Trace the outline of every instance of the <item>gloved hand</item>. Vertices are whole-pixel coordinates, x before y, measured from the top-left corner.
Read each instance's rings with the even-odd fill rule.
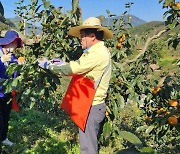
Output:
[[[38,59],[38,64],[41,68],[45,69],[49,69],[49,65],[52,64],[49,60],[48,62],[48,59],[45,57]]]
[[[56,65],[60,65],[64,64],[64,61],[60,59],[56,58],[55,58],[51,60],[50,61],[50,62]]]
[[[10,54],[5,54],[1,57],[1,61],[4,63],[10,61],[11,61],[11,54],[13,53],[8,53]]]

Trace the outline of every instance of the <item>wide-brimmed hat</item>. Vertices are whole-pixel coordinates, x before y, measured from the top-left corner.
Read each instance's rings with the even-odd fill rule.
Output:
[[[16,31],[12,30],[8,30],[5,34],[6,35],[2,38],[0,38],[0,46],[4,46],[9,44],[16,40],[17,40],[18,44],[17,48],[18,46],[18,48],[23,46],[21,45],[23,44],[21,39]]]
[[[74,27],[71,28],[69,32],[69,34],[73,36],[80,37],[81,35],[80,36],[80,31],[83,29],[93,28],[99,30],[97,31],[102,31],[104,32],[103,39],[111,39],[113,36],[112,30],[111,32],[107,27],[103,27],[101,24],[101,23],[100,19],[99,19],[95,17],[90,17],[88,18],[84,21],[82,25]]]

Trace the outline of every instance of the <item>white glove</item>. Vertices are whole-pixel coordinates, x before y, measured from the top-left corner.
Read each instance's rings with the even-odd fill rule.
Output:
[[[11,54],[13,53],[8,53],[10,54],[5,54],[1,57],[1,61],[4,63],[10,61],[11,61]]]

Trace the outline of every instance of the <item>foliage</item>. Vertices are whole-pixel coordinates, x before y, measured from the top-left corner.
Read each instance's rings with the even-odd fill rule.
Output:
[[[158,52],[163,49],[164,43],[160,42],[152,42],[144,53],[137,59],[128,63],[123,63],[128,61],[134,55],[134,51],[137,44],[136,39],[130,33],[130,26],[132,26],[130,22],[126,23],[123,17],[130,12],[125,11],[120,19],[113,19],[113,23],[110,28],[114,33],[114,39],[105,41],[112,55],[112,59],[113,71],[108,92],[107,101],[107,111],[99,142],[101,146],[108,146],[117,152],[122,148],[128,149],[129,147],[137,152],[148,152],[152,153],[159,152],[165,152],[168,148],[168,146],[176,152],[178,148],[179,122],[179,101],[180,97],[179,90],[180,85],[178,72],[171,74],[164,72],[158,77],[152,77],[153,71],[148,65],[157,62],[161,55]],[[29,37],[34,40],[29,44],[25,44],[23,51],[17,54],[26,58],[26,64],[22,65],[11,65],[7,71],[10,77],[15,70],[19,75],[16,79],[10,78],[6,81],[2,81],[5,92],[9,92],[15,88],[18,93],[18,99],[21,103],[21,107],[36,107],[41,111],[47,111],[47,113],[55,112],[55,116],[59,114],[65,119],[64,124],[69,122],[58,109],[57,102],[61,100],[65,88],[61,81],[65,79],[68,83],[68,79],[59,77],[46,70],[39,68],[37,64],[37,58],[44,56],[50,59],[57,57],[67,61],[76,59],[80,56],[82,51],[79,47],[79,40],[68,35],[70,27],[81,24],[81,10],[78,6],[78,0],[72,0],[72,10],[62,13],[62,7],[56,8],[50,4],[50,1],[42,0],[42,4],[39,5],[38,0],[31,1],[31,4],[26,6],[22,5],[24,0],[20,0],[17,4],[18,6],[16,11],[18,15],[26,19],[28,24],[32,30],[32,36]],[[56,140],[53,138],[44,144],[40,141],[34,142],[33,146],[37,146],[37,149],[31,149],[27,152],[48,152],[48,146],[55,149],[65,151],[57,147],[62,144],[58,142],[58,146],[54,145]],[[36,21],[41,22],[43,32],[39,41],[36,35]],[[24,31],[25,19],[19,23],[20,31]],[[169,105],[169,100],[177,100],[178,105],[174,106]],[[174,17],[178,12],[174,6],[173,12],[169,12]],[[107,10],[108,17],[116,16]],[[136,108],[138,108],[138,115],[133,115]],[[173,28],[172,24],[169,20],[169,28]],[[55,110],[49,109],[52,103]],[[175,118],[175,121],[170,121],[169,117]],[[60,122],[61,127],[68,127]],[[141,42],[145,42],[146,38],[142,38]],[[125,115],[121,116],[124,110],[126,110]],[[47,151],[43,151],[38,145],[42,147]],[[98,16],[103,20],[104,16]],[[172,18],[174,22],[177,18]],[[64,143],[69,147],[69,144]],[[130,4],[128,8],[130,11]],[[165,2],[163,5],[167,5]]]
[[[120,135],[120,130],[119,126],[120,124],[119,120],[119,116],[121,109],[129,103],[138,103],[139,107],[141,107],[144,112],[142,116],[145,121],[145,115],[147,115],[150,122],[153,124],[147,127],[145,122],[143,132],[146,143],[149,146],[154,143],[158,143],[158,146],[154,148],[158,151],[163,151],[163,147],[159,147],[160,142],[160,138],[156,138],[156,136],[161,134],[164,137],[166,137],[166,142],[168,142],[166,135],[168,136],[173,135],[167,131],[167,135],[165,130],[171,126],[167,122],[168,116],[163,120],[166,124],[166,127],[162,127],[162,125],[158,119],[155,123],[149,116],[151,114],[151,110],[145,107],[153,102],[155,102],[160,105],[162,100],[167,102],[172,98],[170,97],[175,97],[176,100],[179,100],[179,88],[175,89],[171,89],[168,87],[165,88],[165,92],[168,88],[169,92],[169,97],[163,98],[162,94],[159,99],[154,97],[154,92],[156,93],[158,90],[158,82],[160,79],[149,78],[153,72],[150,69],[149,64],[156,63],[159,57],[158,53],[163,47],[159,44],[154,44],[156,43],[150,45],[145,53],[135,61],[132,62],[127,65],[122,65],[122,62],[127,60],[126,59],[132,52],[133,47],[134,45],[132,37],[129,34],[127,28],[125,33],[127,37],[125,38],[128,40],[128,44],[124,44],[119,48],[113,44],[118,44],[119,39],[122,35],[121,31],[123,31],[124,23],[125,22],[121,22],[121,25],[119,25],[118,33],[116,33],[115,38],[116,41],[112,41],[107,45],[111,47],[113,62],[113,72],[111,81],[108,93],[108,100],[107,98],[108,107],[107,111],[108,111],[106,122],[103,128],[103,132],[104,140],[103,145],[107,139],[110,139],[112,143],[114,138],[118,138]],[[172,87],[174,87],[176,82],[179,86],[178,77],[174,76],[171,79],[176,81],[173,85],[172,83]],[[145,134],[149,134],[153,131],[158,133],[156,134],[152,134],[153,138],[149,138]],[[178,129],[174,131],[178,133],[175,137],[176,144],[178,140],[178,134],[179,130]],[[156,90],[152,92],[151,89],[154,85]],[[163,77],[168,78],[168,74],[164,74]],[[177,95],[173,96],[173,90]],[[116,32],[117,27],[112,31]],[[179,122],[177,126],[179,128]],[[140,127],[142,128],[140,123]]]
[[[37,6],[38,0],[34,1],[27,6],[22,5],[23,0],[17,3],[18,6],[16,12],[20,16],[26,18],[31,24],[32,32],[32,36],[29,37],[34,39],[31,44],[25,44],[24,50],[18,55],[25,57],[26,61],[26,65],[11,65],[7,71],[10,76],[15,70],[19,75],[16,79],[10,78],[4,82],[5,92],[9,92],[15,89],[18,91],[18,99],[20,99],[21,103],[32,108],[35,103],[49,102],[54,101],[54,93],[61,84],[58,76],[54,75],[50,71],[41,69],[37,64],[37,58],[44,56],[50,59],[57,57],[61,58],[65,60],[76,59],[81,53],[81,49],[75,45],[78,41],[67,34],[70,27],[78,23],[80,20],[79,7],[73,13],[69,10],[68,14],[64,14],[61,12],[61,8],[56,8],[49,3],[51,2],[43,0],[43,4]],[[35,31],[36,27],[35,22],[40,20],[43,27],[43,32],[42,37],[40,41],[37,40]],[[22,24],[23,21],[20,21],[20,30],[23,31]],[[40,11],[40,8],[44,5],[44,9]],[[78,1],[74,1],[75,6]]]
[[[167,17],[165,24],[166,24],[169,29],[173,29],[180,24],[179,17],[180,19],[180,2],[175,2],[175,0],[159,0],[160,3],[163,2],[163,8],[168,8],[169,10],[165,12],[163,16],[165,17],[163,18]],[[180,41],[180,37],[178,33],[176,34],[174,34],[174,38],[172,37],[169,42],[169,46],[171,43],[172,45],[176,50],[176,48]]]

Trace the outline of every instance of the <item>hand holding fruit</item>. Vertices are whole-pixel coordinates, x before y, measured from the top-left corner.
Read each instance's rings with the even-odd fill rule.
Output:
[[[1,60],[3,63],[11,61],[11,57],[12,53],[8,53],[10,54],[4,54],[1,58]]]

